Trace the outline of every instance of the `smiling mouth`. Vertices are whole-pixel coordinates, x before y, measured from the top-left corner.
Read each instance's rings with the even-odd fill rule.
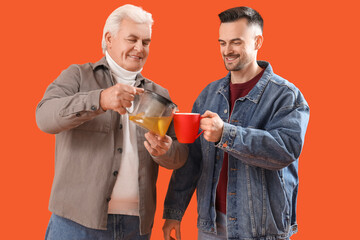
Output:
[[[239,55],[227,55],[229,56],[224,56],[224,59],[228,62],[232,62],[239,58],[241,56]]]
[[[142,60],[142,57],[134,55],[129,55],[130,58],[138,61]]]

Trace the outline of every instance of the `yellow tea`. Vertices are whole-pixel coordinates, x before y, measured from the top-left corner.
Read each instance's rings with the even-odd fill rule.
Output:
[[[161,136],[165,136],[172,119],[172,116],[160,117],[143,117],[144,113],[140,113],[134,116],[129,116],[129,119],[139,125],[149,130],[150,131],[155,133]]]

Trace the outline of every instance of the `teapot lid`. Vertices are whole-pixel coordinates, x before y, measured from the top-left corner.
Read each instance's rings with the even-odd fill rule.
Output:
[[[177,105],[168,99],[150,90],[145,89],[145,93],[146,92],[150,94],[156,99],[160,102],[164,104],[165,105],[173,104],[174,105],[177,107]]]

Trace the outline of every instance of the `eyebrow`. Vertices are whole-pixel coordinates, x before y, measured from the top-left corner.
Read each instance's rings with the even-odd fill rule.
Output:
[[[239,41],[244,41],[240,38],[233,38],[235,39],[231,39],[230,42]],[[225,40],[219,39],[217,40],[220,42],[225,42]]]
[[[139,37],[133,34],[131,34],[127,37],[130,38],[134,38],[139,39]],[[142,41],[151,42],[151,39],[149,38],[145,38],[147,39],[143,39]]]

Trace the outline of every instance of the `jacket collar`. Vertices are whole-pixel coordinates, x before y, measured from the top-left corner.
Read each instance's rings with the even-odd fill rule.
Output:
[[[96,71],[98,67],[99,68],[107,68],[105,69],[110,70],[110,68],[107,61],[105,56],[102,58],[97,62],[92,65],[93,71]],[[145,82],[146,79],[143,77],[141,73],[138,73],[135,80],[136,80],[135,86],[138,86]]]
[[[265,68],[265,70],[262,76],[258,82],[253,88],[245,97],[239,99],[243,99],[246,98],[255,103],[258,103],[265,88],[271,78],[272,74],[273,76],[273,71],[271,66],[270,63],[263,61],[257,61],[258,65],[263,68]],[[224,77],[222,82],[221,80],[221,84],[218,92],[224,94],[226,97],[226,94],[229,90],[229,86],[231,77],[231,73],[229,72],[225,78]]]

